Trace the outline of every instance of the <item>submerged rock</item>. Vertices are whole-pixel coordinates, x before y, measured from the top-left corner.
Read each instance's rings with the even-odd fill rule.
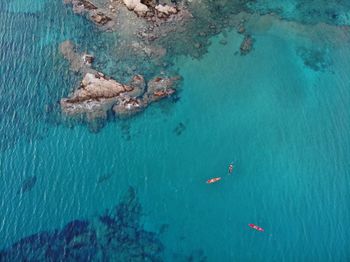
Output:
[[[36,176],[33,176],[26,178],[23,182],[20,188],[17,192],[17,194],[22,194],[31,190],[32,190],[32,189],[35,185],[37,181],[37,177]]]
[[[97,183],[98,184],[102,183],[108,180],[112,177],[112,173],[107,173],[109,174],[102,175],[98,178]]]
[[[250,35],[246,35],[243,40],[240,46],[240,51],[241,55],[245,55],[247,54],[252,50],[253,46],[253,39]]]
[[[138,198],[136,192],[133,188],[129,188],[128,192],[115,208],[110,211],[108,210],[98,218],[80,220],[79,218],[68,223],[62,228],[57,229],[50,231],[43,231],[24,238],[4,249],[0,250],[0,261],[6,262],[19,261],[141,261],[160,261],[164,246],[155,232],[146,231],[143,227],[141,222],[142,208]]]
[[[70,102],[85,101],[83,100],[95,99],[112,98],[118,96],[120,93],[132,91],[133,89],[132,87],[122,84],[109,77],[108,77],[103,74],[98,72],[97,74],[87,73],[82,81],[79,89],[75,91],[69,100]]]
[[[311,69],[315,71],[325,71],[329,68],[331,64],[331,60],[329,56],[328,57],[327,49],[320,49],[312,48],[300,47],[295,51],[297,51],[297,55],[303,60],[304,65]]]
[[[66,60],[69,61],[70,65],[70,69],[75,72],[79,72],[84,73],[89,72],[93,72],[95,71],[90,69],[92,68],[90,67],[94,60],[94,56],[90,54],[84,53],[80,53],[78,52],[76,47],[73,42],[72,42],[68,40],[63,42],[62,42],[59,47],[61,53]]]
[[[245,33],[246,30],[243,24],[241,25],[239,25],[237,29],[237,32],[241,34]]]
[[[182,133],[183,132],[185,131],[186,127],[181,121],[176,127],[175,126],[174,133],[178,136],[180,136]]]

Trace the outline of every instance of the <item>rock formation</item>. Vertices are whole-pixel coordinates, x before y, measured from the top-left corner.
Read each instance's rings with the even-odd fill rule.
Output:
[[[111,109],[116,102],[120,94],[133,90],[133,88],[129,86],[121,84],[114,80],[106,77],[101,73],[91,74],[93,73],[87,73],[83,79],[79,88],[68,98],[63,98],[60,102],[62,111],[67,115],[70,116],[86,114],[88,120],[92,120],[96,118],[107,118],[107,111]]]
[[[172,95],[175,91],[172,87],[173,86],[175,81],[179,80],[179,78],[178,77],[168,78],[156,77],[154,78],[148,82],[148,88],[145,99],[146,99],[152,102],[155,101],[159,100],[165,97]]]
[[[87,73],[81,82],[80,87],[67,98],[62,98],[60,102],[62,112],[67,116],[86,116],[87,121],[92,121],[99,118],[104,120],[107,116],[107,112],[113,110],[114,114],[118,117],[130,116],[145,109],[149,104],[153,102],[169,96],[175,92],[173,88],[175,82],[179,78],[169,78],[157,77],[149,82],[146,90],[146,84],[144,78],[139,75],[134,76],[129,85],[122,84],[110,78],[99,72],[95,74]]]
[[[246,35],[243,40],[240,46],[240,51],[241,55],[245,55],[249,53],[252,49],[253,45],[253,39],[250,35]]]

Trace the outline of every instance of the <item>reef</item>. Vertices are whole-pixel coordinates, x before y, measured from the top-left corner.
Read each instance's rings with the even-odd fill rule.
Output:
[[[161,257],[164,249],[164,245],[160,240],[157,233],[148,231],[143,228],[141,223],[142,209],[134,188],[130,187],[128,191],[124,197],[114,209],[108,210],[101,216],[90,219],[74,220],[66,224],[63,228],[50,231],[40,232],[24,238],[15,243],[9,247],[0,251],[0,261],[6,262],[19,261],[162,261]]]
[[[309,49],[304,47],[300,47],[298,48],[297,49],[297,53],[299,57],[303,60],[305,66],[315,71],[323,71],[323,72],[327,70],[331,64],[331,62],[326,49],[323,50],[319,49],[315,49],[313,48]]]

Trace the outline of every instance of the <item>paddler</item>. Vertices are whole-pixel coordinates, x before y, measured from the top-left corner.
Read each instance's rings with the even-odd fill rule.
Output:
[[[233,171],[233,164],[231,163],[228,168],[228,171],[230,175]]]

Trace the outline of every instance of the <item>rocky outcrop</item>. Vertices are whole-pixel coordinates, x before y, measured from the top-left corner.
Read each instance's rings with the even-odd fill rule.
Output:
[[[128,92],[133,90],[133,88],[129,86],[121,84],[114,80],[106,77],[101,73],[91,74],[93,73],[87,73],[83,79],[80,86],[69,98],[65,98],[61,99],[60,103],[62,111],[67,115],[73,116],[76,115],[86,114],[88,119],[103,118],[107,117],[107,112],[116,102],[118,97],[121,93]]]
[[[143,110],[151,103],[170,96],[175,92],[174,86],[176,81],[180,79],[178,77],[166,78],[161,77],[157,77],[153,79],[148,82],[146,91],[143,93],[142,98],[140,95],[143,89],[141,88],[146,88],[144,80],[142,76],[137,75],[132,79],[131,84],[135,89],[134,91],[121,95],[121,96],[117,104],[113,108],[115,115],[119,117],[127,117],[132,115]],[[138,97],[134,95],[138,93]]]
[[[144,99],[145,99],[150,102],[153,102],[169,96],[173,94],[175,91],[172,87],[174,86],[175,82],[179,80],[179,77],[166,78],[160,77],[156,77],[151,80],[148,83],[147,93],[145,95]]]
[[[68,100],[73,101],[82,101],[90,99],[95,99],[112,98],[118,96],[120,93],[132,91],[134,89],[129,86],[121,84],[114,80],[105,76],[101,73],[93,74],[87,73],[83,79],[80,88],[74,92],[73,96]]]
[[[128,85],[120,83],[98,72],[97,74],[87,73],[84,77],[79,88],[71,95],[67,98],[61,99],[60,104],[63,113],[68,116],[85,116],[88,121],[92,121],[99,118],[106,119],[108,111],[112,111],[118,117],[123,117],[130,116],[141,111],[146,108],[149,104],[153,102],[169,96],[175,92],[174,86],[177,79],[176,77],[170,78],[157,77],[150,81],[147,86],[143,77],[139,75],[134,76]]]

